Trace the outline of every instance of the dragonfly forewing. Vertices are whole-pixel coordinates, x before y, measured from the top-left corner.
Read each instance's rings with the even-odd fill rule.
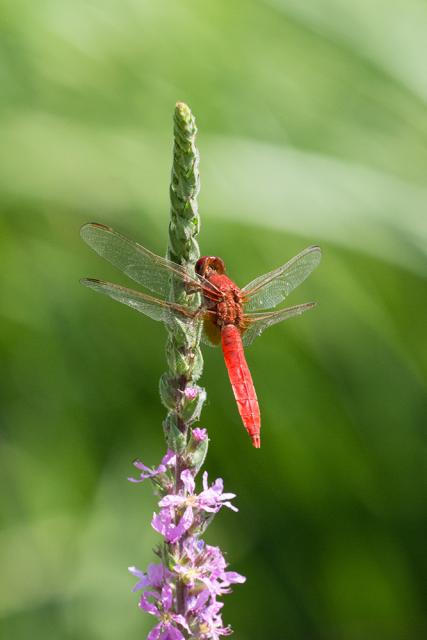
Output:
[[[185,268],[155,254],[139,244],[108,227],[97,223],[84,224],[80,231],[82,239],[96,252],[132,279],[147,289],[158,295],[164,300],[169,298],[172,290],[177,291],[184,289],[189,292],[193,293],[208,289],[214,294],[216,289],[209,283],[198,276],[192,276]]]

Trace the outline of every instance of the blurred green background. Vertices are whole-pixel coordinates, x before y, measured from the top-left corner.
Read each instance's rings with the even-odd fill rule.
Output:
[[[255,452],[240,423],[219,350],[206,350],[203,383],[209,394],[201,422],[213,437],[207,467],[212,477],[223,476],[227,490],[238,493],[239,514],[222,513],[208,533],[208,540],[225,548],[232,567],[249,577],[226,601],[224,616],[239,640],[416,640],[427,635],[422,589],[426,579],[425,427],[426,423],[427,73],[427,4],[421,0],[270,0],[251,2],[236,0],[161,2],[138,0],[4,0],[0,10],[0,262],[1,428],[0,637],[18,640],[102,640],[144,638],[153,621],[138,610],[127,565],[146,566],[157,538],[148,525],[155,505],[150,486],[132,486],[126,480],[135,456],[154,465],[164,452],[157,382],[164,369],[165,332],[161,326],[78,285],[79,276],[94,276],[125,283],[125,279],[79,241],[79,225],[91,219],[111,225],[161,254],[166,249],[173,110],[176,100],[187,101],[197,117],[201,158],[201,252],[221,255],[240,286],[282,263],[309,244],[320,243],[325,254],[320,268],[290,297],[289,304],[318,300],[316,311],[268,330],[247,352],[263,415],[263,447]]]

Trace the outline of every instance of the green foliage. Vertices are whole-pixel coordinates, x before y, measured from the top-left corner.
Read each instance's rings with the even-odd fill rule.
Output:
[[[163,327],[80,287],[78,279],[86,274],[130,284],[81,243],[79,225],[93,218],[119,229],[159,254],[165,254],[169,213],[168,187],[171,158],[170,114],[178,98],[190,103],[198,118],[201,167],[202,253],[222,256],[232,277],[241,285],[277,266],[311,243],[322,244],[322,267],[290,297],[289,305],[314,299],[320,304],[308,315],[269,329],[247,353],[261,405],[263,446],[255,453],[240,423],[219,350],[204,349],[205,367],[201,382],[210,392],[201,423],[211,435],[208,471],[238,493],[239,515],[214,522],[210,540],[228,549],[234,568],[249,578],[226,606],[226,616],[242,640],[273,638],[292,640],[402,640],[426,636],[424,591],[426,502],[424,489],[427,359],[425,334],[426,298],[427,109],[425,104],[426,10],[417,0],[346,3],[330,0],[248,2],[236,1],[162,3],[5,0],[2,4],[0,158],[1,420],[2,530],[0,540],[0,636],[17,640],[104,640],[143,637],[150,623],[137,611],[126,566],[151,562],[156,535],[140,527],[152,517],[151,488],[125,483],[133,457],[155,464],[165,448],[160,425],[164,416],[155,382],[165,369]]]

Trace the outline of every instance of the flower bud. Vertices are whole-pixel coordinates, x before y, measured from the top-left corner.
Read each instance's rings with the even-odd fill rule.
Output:
[[[194,470],[194,475],[196,475],[203,464],[207,454],[209,442],[206,429],[196,428],[192,430],[186,453],[186,460],[189,467]]]
[[[183,393],[181,413],[182,418],[187,424],[191,424],[199,419],[204,402],[206,399],[206,391],[202,388],[195,385],[191,386],[187,386]]]

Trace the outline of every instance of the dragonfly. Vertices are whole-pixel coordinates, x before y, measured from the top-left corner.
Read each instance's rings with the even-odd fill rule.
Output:
[[[260,434],[261,422],[259,405],[253,381],[245,356],[244,347],[249,346],[267,327],[302,314],[315,306],[314,301],[272,311],[297,287],[304,281],[319,264],[322,250],[317,246],[310,246],[281,266],[253,280],[243,288],[239,288],[226,274],[224,260],[215,256],[203,256],[196,262],[194,275],[185,267],[158,255],[109,227],[98,223],[88,223],[81,228],[81,237],[91,248],[150,293],[139,291],[98,279],[85,278],[80,281],[83,285],[112,298],[155,320],[171,325],[176,321],[193,326],[198,321],[203,322],[203,342],[213,346],[221,344],[228,375],[241,419],[255,447],[259,448],[261,443]],[[190,294],[199,294],[200,305],[194,310],[171,300],[172,290],[180,290]]]

